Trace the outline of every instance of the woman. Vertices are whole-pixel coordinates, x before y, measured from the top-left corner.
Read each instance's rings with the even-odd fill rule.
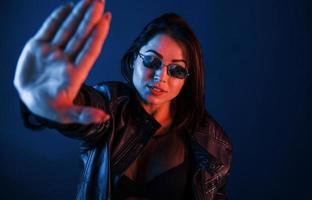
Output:
[[[136,39],[122,59],[122,72],[128,83],[114,82],[106,82],[90,87],[82,84],[100,52],[109,29],[111,15],[108,11],[103,14],[104,1],[81,1],[74,6],[70,5],[61,7],[52,13],[39,31],[26,45],[18,62],[14,82],[22,101],[23,116],[26,124],[32,128],[47,127],[56,129],[68,137],[81,139],[81,157],[83,164],[83,171],[76,199],[225,199],[225,185],[230,167],[231,151],[231,144],[220,126],[207,114],[204,104],[204,85],[202,57],[199,44],[194,34],[184,20],[175,14],[166,14],[150,22]]]

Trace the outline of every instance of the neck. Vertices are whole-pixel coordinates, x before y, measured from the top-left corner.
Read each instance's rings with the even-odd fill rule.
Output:
[[[171,108],[171,104],[170,102],[161,104],[147,104],[146,102],[140,101],[140,102],[142,106],[145,110],[148,113],[156,120],[161,124],[161,128],[156,131],[155,135],[162,135],[167,133],[172,123],[173,119],[174,113]]]
[[[170,107],[170,103],[166,103],[159,105],[152,104],[148,104],[141,102],[141,104],[146,111],[148,113],[152,116],[162,125],[168,124],[172,120],[173,116],[173,114],[171,111]]]

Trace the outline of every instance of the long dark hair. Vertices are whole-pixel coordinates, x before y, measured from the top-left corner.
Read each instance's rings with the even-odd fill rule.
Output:
[[[198,126],[205,112],[204,93],[204,70],[201,49],[198,41],[194,33],[185,21],[181,17],[174,13],[167,13],[153,20],[145,26],[143,30],[125,53],[121,61],[121,69],[124,77],[130,85],[133,85],[132,80],[133,71],[132,66],[134,61],[138,55],[139,50],[151,39],[157,34],[163,33],[168,35],[171,37],[184,47],[185,50],[188,68],[190,75],[186,80],[182,90],[176,98],[172,100],[175,107],[176,114],[173,122],[176,128],[185,128],[190,131]]]

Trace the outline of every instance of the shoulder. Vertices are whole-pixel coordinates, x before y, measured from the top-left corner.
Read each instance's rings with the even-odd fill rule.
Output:
[[[204,148],[208,152],[215,157],[220,159],[220,160],[224,162],[228,162],[231,158],[232,152],[232,145],[229,137],[226,133],[222,127],[211,115],[206,112],[206,113],[198,128],[193,132],[193,136],[197,143]]]
[[[217,142],[226,146],[231,146],[231,142],[229,137],[226,133],[223,128],[210,114],[206,112],[204,117],[198,129],[198,130],[200,133],[205,135],[211,139],[215,140]]]

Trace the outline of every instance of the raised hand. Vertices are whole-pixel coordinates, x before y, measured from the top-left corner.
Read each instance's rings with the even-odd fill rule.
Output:
[[[22,100],[29,109],[34,113],[42,117],[61,123],[80,123],[84,124],[105,122],[110,116],[103,111],[95,108],[78,106],[73,104],[74,99],[78,93],[89,72],[100,53],[104,42],[108,34],[111,20],[111,13],[104,11],[105,4],[104,0],[81,0],[74,6],[70,4],[57,8],[46,20],[36,35],[27,42],[19,58],[14,79],[14,84]]]

